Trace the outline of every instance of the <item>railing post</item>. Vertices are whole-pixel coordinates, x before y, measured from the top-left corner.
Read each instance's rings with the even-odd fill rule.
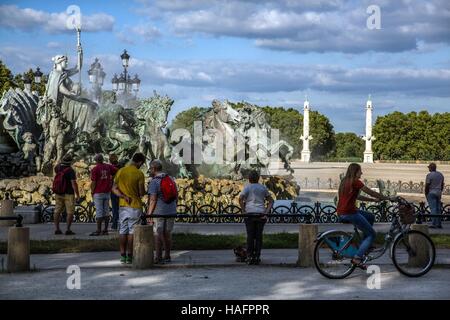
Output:
[[[29,271],[30,267],[30,250],[29,227],[11,227],[8,231],[7,258],[7,268],[8,272],[16,272]]]
[[[424,219],[423,215],[425,214],[425,204],[424,202],[420,202],[419,207],[419,211],[417,219],[417,224],[422,224],[422,220]]]
[[[14,201],[9,199],[5,199],[7,200],[0,200],[0,217],[3,216],[13,216],[14,214]],[[15,221],[11,220],[0,220],[0,226],[13,226]]]
[[[320,222],[321,204],[320,202],[316,202],[315,205],[315,221],[312,221],[318,223]]]
[[[134,235],[133,248],[133,269],[144,269],[149,268],[153,266],[153,238],[154,240],[153,231],[153,226],[149,225],[139,225],[135,227]]]
[[[298,258],[297,265],[301,267],[314,267],[314,256],[315,240],[317,236],[318,230],[318,224],[300,224],[299,229],[299,237]]]

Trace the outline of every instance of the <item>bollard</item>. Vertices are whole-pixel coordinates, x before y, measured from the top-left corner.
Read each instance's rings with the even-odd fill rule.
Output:
[[[0,217],[3,216],[14,216],[14,201],[12,200],[0,200]],[[0,226],[13,226],[15,222],[14,220],[0,220]]]
[[[301,267],[314,267],[314,254],[315,240],[317,236],[318,230],[318,224],[300,224],[299,229],[299,249],[298,247],[299,253],[298,258],[297,265]]]
[[[30,267],[30,248],[29,227],[10,227],[8,233],[7,256],[7,271],[12,272],[29,271]]]
[[[429,249],[426,245],[420,241],[418,237],[413,234],[409,236],[409,242],[412,248],[418,255],[408,257],[408,265],[412,267],[424,267],[428,263],[429,259],[429,253],[430,255]],[[421,232],[427,235],[429,235],[428,225],[424,224],[411,224],[411,230],[416,230]]]
[[[153,266],[153,225],[137,225],[134,230],[133,257],[133,269],[144,269],[149,268]]]

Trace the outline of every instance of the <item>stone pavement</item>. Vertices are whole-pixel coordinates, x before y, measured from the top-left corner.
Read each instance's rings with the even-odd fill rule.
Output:
[[[264,300],[291,299],[410,299],[450,299],[450,270],[436,267],[424,276],[419,278],[409,278],[402,275],[390,264],[380,266],[380,288],[367,287],[372,281],[369,274],[359,269],[347,278],[342,280],[330,280],[323,277],[314,268],[299,268],[262,265],[258,266],[229,266],[225,267],[215,266],[191,268],[155,268],[148,270],[134,270],[128,267],[108,268],[80,266],[80,289],[68,290],[67,285],[70,276],[65,269],[55,269],[13,274],[0,274],[0,299],[45,299],[64,300],[85,299],[121,300],[156,299],[162,300],[183,299],[260,299]],[[264,258],[276,254],[265,249]],[[68,256],[66,263],[71,262]]]
[[[70,265],[77,265],[81,268],[111,268],[130,269],[131,265],[122,265],[119,261],[119,252],[90,252],[88,253],[71,253],[49,254],[32,254],[30,260],[31,268],[40,271],[58,269],[65,269]],[[168,264],[154,266],[155,269],[194,267],[247,267],[244,263],[236,262],[233,250],[181,250],[172,252],[172,262]],[[295,267],[298,257],[298,249],[263,249],[261,267],[268,266],[276,266]],[[446,267],[450,267],[450,249],[437,249],[435,265]],[[372,264],[383,265],[392,265],[392,262],[387,252],[382,257],[371,262]],[[0,262],[6,266],[6,255],[0,255]]]
[[[107,236],[103,236],[93,237],[88,235],[96,229],[95,223],[74,223],[72,229],[77,234],[73,236],[58,235],[54,235],[54,229],[53,224],[38,224],[26,225],[30,230],[30,238],[33,240],[53,240],[76,239],[90,239],[94,241],[100,239],[117,238],[117,232],[112,232]],[[174,229],[174,233],[191,233],[209,235],[215,234],[226,235],[230,235],[245,234],[245,225],[242,223],[223,223],[219,224],[195,223],[176,223]],[[266,224],[264,231],[265,234],[286,233],[297,233],[299,229],[299,224]],[[353,231],[353,226],[346,224],[338,224],[319,224],[319,232],[334,229],[349,231]],[[430,234],[450,234],[450,222],[443,222],[443,229],[430,229]],[[390,223],[378,223],[374,225],[376,231],[386,233],[390,227]],[[0,227],[0,241],[7,241],[8,227]],[[65,230],[65,225],[63,222],[60,229]]]

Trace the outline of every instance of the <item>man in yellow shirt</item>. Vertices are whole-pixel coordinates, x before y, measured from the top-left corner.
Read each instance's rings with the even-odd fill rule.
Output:
[[[145,194],[145,189],[144,182],[145,178],[143,173],[138,169],[145,163],[146,157],[141,153],[136,153],[133,157],[131,163],[118,171],[115,176],[114,183],[112,191],[119,197],[119,235],[120,243],[121,263],[132,264],[133,244],[133,234],[135,225],[137,225],[143,212],[142,210],[143,204],[141,199]]]

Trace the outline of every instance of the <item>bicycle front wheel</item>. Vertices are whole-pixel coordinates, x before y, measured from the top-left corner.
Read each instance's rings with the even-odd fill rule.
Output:
[[[435,261],[435,247],[430,237],[420,231],[414,230],[409,230],[396,238],[393,244],[392,253],[392,259],[395,266],[400,273],[410,277],[419,277],[427,273],[432,267]]]
[[[345,232],[337,231],[326,235],[319,239],[315,246],[314,255],[314,262],[316,267],[320,274],[330,279],[342,279],[348,276],[354,271],[355,267],[351,262],[351,257],[342,254],[338,254],[339,247],[341,239],[349,239],[351,236]]]

